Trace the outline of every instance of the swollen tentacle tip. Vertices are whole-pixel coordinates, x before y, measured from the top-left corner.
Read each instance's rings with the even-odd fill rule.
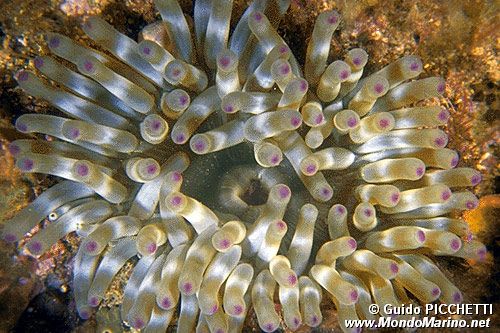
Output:
[[[191,102],[190,95],[184,90],[180,89],[176,89],[170,92],[165,92],[162,96],[160,102],[160,106],[162,111],[168,118],[175,119],[179,118],[182,114],[189,106]]]
[[[42,244],[40,241],[30,241],[27,246],[29,251],[34,255],[37,256],[42,254],[43,245]]]
[[[482,181],[482,177],[480,173],[476,173],[471,177],[470,181],[472,185],[472,186],[476,186]]]
[[[221,241],[217,243],[217,248],[221,250],[225,250],[229,248],[232,245],[230,240],[228,239],[222,239]]]
[[[151,64],[154,69],[161,73],[165,72],[165,68],[174,58],[170,53],[161,46],[154,41],[150,40],[144,40],[138,43],[136,48],[139,54],[147,61]]]
[[[229,51],[225,51],[227,52],[221,52],[218,57],[217,61],[218,67],[220,70],[227,71],[233,70],[236,64],[237,66],[237,62],[235,58],[236,56],[233,52]]]
[[[455,156],[452,157],[450,161],[450,167],[453,168],[454,168],[458,165],[459,161],[459,157],[457,152],[455,152]]]
[[[318,170],[318,163],[314,160],[303,160],[303,162],[301,162],[301,170],[303,174],[307,176],[311,176],[315,174]]]
[[[206,89],[208,84],[208,80],[206,75],[203,71],[192,65],[181,60],[176,59],[171,61],[166,65],[165,72],[166,77],[172,84],[176,85],[180,85],[192,91],[196,92],[200,92]]]
[[[356,290],[351,290],[349,294],[349,299],[354,303],[356,303],[358,301],[359,295],[358,291]]]
[[[422,69],[422,65],[423,67],[422,61],[418,58],[415,57],[410,63],[409,61],[409,67],[408,65],[409,70],[415,72],[420,72]]]
[[[227,252],[233,245],[241,243],[245,237],[246,233],[246,228],[242,222],[238,221],[227,221],[212,237],[212,244],[215,249],[220,252]]]
[[[314,315],[315,316],[309,317],[311,318],[307,321],[307,325],[311,327],[317,327],[320,323],[320,321],[318,317]]]
[[[26,82],[29,80],[31,74],[27,71],[25,70],[21,70],[17,72],[14,77],[19,83]]]
[[[436,299],[439,298],[440,294],[441,296],[441,292],[440,288],[436,287],[435,289],[434,287],[431,291],[432,296],[436,298]]]
[[[152,52],[151,48],[148,46],[143,46],[141,49],[142,54],[146,56],[150,56]]]
[[[67,138],[74,141],[78,141],[82,136],[82,132],[79,128],[73,127],[69,127],[65,129],[64,134]]]
[[[90,180],[91,169],[92,171],[93,167],[90,163],[91,162],[80,160],[82,161],[77,161],[73,166],[72,172],[73,172],[75,176],[85,182]]]
[[[291,66],[289,62],[286,58],[279,58],[274,61],[271,65],[270,71],[271,77],[278,86],[281,91],[284,92],[288,83],[290,82],[293,77]]]
[[[356,250],[357,246],[357,243],[355,239],[353,238],[351,238],[347,240],[348,247],[353,251]]]
[[[171,65],[167,67],[165,75],[174,82],[179,83],[186,76],[186,72],[183,66],[179,63],[172,63]]]
[[[152,144],[158,144],[163,142],[167,137],[169,129],[169,125],[160,115],[156,114],[150,114],[144,118],[140,125],[140,130],[142,138],[146,141]]]
[[[79,310],[79,315],[82,320],[88,320],[91,316],[91,312],[89,308],[89,310],[85,309],[83,310]]]
[[[264,18],[265,17],[263,13],[259,11],[254,11],[256,12],[251,13],[250,18],[256,22],[260,23]]]
[[[328,13],[328,15],[327,20],[328,24],[335,25],[339,22],[341,17],[339,13],[336,11],[332,11]]]
[[[446,124],[448,121],[450,117],[450,112],[443,108],[438,114],[437,117],[440,122],[441,123]]]
[[[325,116],[324,116],[321,104],[314,102],[308,102],[302,106],[301,111],[302,116],[304,121],[308,126],[313,127],[317,127],[325,124],[326,122]]]
[[[277,221],[276,224],[277,229],[281,231],[282,232],[286,232],[287,228],[287,224],[283,221],[279,220],[281,221]]]
[[[178,193],[173,193],[171,194],[165,198],[165,200],[167,204],[171,209],[175,211],[183,209],[183,208],[186,204],[186,202],[185,198],[182,194]]]
[[[329,201],[333,196],[333,190],[331,186],[330,185],[326,185],[322,187],[319,190],[318,196],[320,197],[323,202]]]
[[[132,180],[138,182],[144,183],[148,181],[152,180],[157,177],[160,173],[161,169],[160,164],[155,160],[151,158],[133,158],[128,160],[125,164],[125,170],[128,177]]]
[[[314,119],[314,124],[318,126],[323,124],[325,122],[325,118],[324,117],[322,114],[318,114]]]
[[[388,206],[395,206],[399,203],[400,199],[400,192],[398,191],[390,194],[390,197],[391,205]]]
[[[272,166],[276,166],[279,165],[283,158],[281,154],[275,154],[270,157],[270,163]]]
[[[340,215],[338,216],[342,216],[346,214],[346,209],[343,205],[337,204],[339,205],[335,205],[335,207],[333,211],[334,213]]]
[[[270,332],[274,332],[277,328],[275,324],[271,323],[267,323],[262,326],[264,327],[261,327],[263,331],[270,333]]]
[[[480,262],[481,261],[485,261],[487,256],[487,251],[485,247],[481,248],[477,251],[477,256]]]
[[[374,209],[370,208],[364,208],[362,214],[366,217],[370,217],[374,215]]]
[[[190,147],[192,151],[198,154],[204,154],[208,151],[210,147],[209,144],[210,144],[208,138],[203,134],[196,134],[191,138],[190,143]]]
[[[458,291],[453,294],[453,301],[455,304],[459,304],[463,302],[463,297],[461,292],[459,291]]]
[[[88,254],[93,255],[94,255],[98,248],[98,246],[97,242],[96,242],[92,240],[86,242],[83,244],[84,248]]]
[[[347,53],[346,60],[353,68],[357,71],[363,68],[366,64],[368,60],[368,55],[365,50],[358,48],[356,48],[351,50]]]
[[[232,310],[231,313],[235,316],[239,316],[243,313],[244,313],[245,310],[243,305],[235,305]]]
[[[304,170],[305,170],[304,174],[309,175],[314,175],[317,171],[317,165],[313,164],[310,164],[306,165]]]
[[[290,261],[284,255],[278,255],[273,257],[269,264],[269,269],[272,276],[275,280],[281,287],[288,288],[292,288],[296,286],[298,281],[297,275],[291,268]]]
[[[379,127],[381,131],[385,130],[391,127],[391,124],[393,127],[393,119],[392,119],[385,117],[381,117],[378,122],[377,124]]]
[[[274,167],[280,164],[283,159],[283,154],[281,150],[278,146],[271,142],[265,141],[261,141],[263,142],[258,142],[254,144],[254,156],[257,163],[263,167]]]
[[[193,290],[193,284],[189,282],[185,282],[182,286],[181,288],[181,292],[186,295],[188,295],[192,294]]]
[[[424,175],[425,171],[425,167],[424,167],[421,166],[417,167],[415,172],[416,176],[420,178]]]
[[[466,201],[466,207],[468,210],[472,210],[476,208],[478,204],[476,201]]]
[[[302,121],[301,117],[297,116],[292,116],[290,120],[291,125],[295,128],[297,128],[301,125]]]
[[[385,112],[381,112],[364,118],[360,121],[359,127],[350,130],[349,135],[351,139],[354,143],[362,143],[367,141],[373,138],[382,133],[386,133],[391,131],[395,125],[395,120],[392,114]]]
[[[167,236],[165,226],[160,223],[153,223],[142,227],[137,235],[136,242],[137,251],[144,256],[150,256],[156,253],[159,247],[164,244],[167,240]]]
[[[225,113],[231,114],[236,112],[236,108],[232,105],[230,104],[226,104],[228,105],[223,106],[223,108],[222,108]]]
[[[352,73],[351,67],[345,61],[338,60],[331,63],[326,69],[321,76],[318,83],[318,87],[316,91],[320,100],[324,102],[329,102],[334,100],[338,95],[340,91],[342,83],[348,80]]]
[[[33,170],[35,166],[35,162],[33,159],[26,157],[20,157],[16,162],[16,166],[23,172],[29,172]]]
[[[277,69],[281,75],[288,75],[291,71],[290,65],[286,62],[286,63],[275,62],[280,65],[279,66],[273,65],[277,67]]]
[[[135,319],[131,320],[131,325],[134,329],[139,330],[143,329],[146,325],[146,324],[142,318],[133,318]]]
[[[19,240],[17,238],[14,234],[10,233],[7,233],[3,234],[3,240],[8,243],[13,243]]]
[[[96,67],[98,66],[97,61],[97,59],[88,57],[90,58],[85,58],[80,61],[78,65],[78,68],[82,73],[91,75],[96,74]]]
[[[435,136],[434,143],[437,149],[438,148],[443,148],[447,145],[448,141],[448,137],[445,135],[440,135],[436,137]]]
[[[21,120],[19,119],[17,119],[15,125],[16,129],[20,132],[23,133],[27,133],[29,128],[28,125]]]
[[[169,310],[172,306],[172,302],[170,298],[166,297],[164,297],[159,305],[162,309],[167,310]]]
[[[95,296],[90,296],[92,297],[89,297],[88,301],[88,305],[91,307],[96,307],[98,306],[100,302],[99,298]]]
[[[144,170],[143,173],[146,174],[149,179],[153,179],[158,175],[159,175],[160,170],[158,162],[154,161],[146,165]]]
[[[47,35],[48,45],[51,49],[53,49],[58,48],[60,46],[61,42],[60,38],[57,35],[49,34]]]
[[[9,153],[15,157],[21,153],[21,148],[16,143],[12,142],[8,144],[8,149]]]
[[[440,78],[439,78],[436,83],[436,90],[439,95],[443,95],[445,91],[446,87],[446,83],[444,79]]]
[[[179,145],[186,143],[188,139],[187,131],[183,128],[179,127],[177,127],[172,130],[171,135],[173,142]]]
[[[284,54],[286,54],[290,52],[290,51],[289,47],[285,44],[281,44],[283,45],[280,45],[278,51],[279,49],[279,53],[283,55]]]
[[[372,89],[372,93],[378,96],[382,96],[383,95],[387,92],[388,88],[388,82],[383,80],[378,80],[380,81],[374,82]]]
[[[334,120],[335,127],[341,132],[339,133],[343,133],[356,129],[360,124],[360,118],[358,114],[351,110],[343,110],[335,115],[333,120]]]
[[[217,304],[215,304],[211,306],[210,309],[209,313],[206,314],[208,315],[212,315],[216,313],[218,311],[219,307]]]
[[[449,247],[450,245],[451,250],[455,252],[459,250],[460,249],[462,244],[461,243],[460,239],[456,238],[458,239],[454,239],[451,241]]]
[[[282,185],[278,186],[277,190],[280,198],[283,199],[289,198],[291,195],[291,191],[289,187],[287,185],[281,184]]]
[[[290,287],[292,287],[296,285],[297,281],[297,276],[294,274],[290,274],[287,279],[287,281]]]
[[[155,253],[157,249],[157,245],[154,243],[150,243],[146,246],[146,250],[148,254],[153,254]]]
[[[307,92],[308,88],[309,88],[309,84],[308,83],[305,79],[302,79],[298,81],[298,87],[299,91],[303,93]]]
[[[217,63],[216,84],[219,97],[223,98],[225,96],[233,92],[240,90],[240,82],[238,70],[238,57],[235,53],[230,50],[222,50],[217,57]]]
[[[353,223],[355,227],[359,230],[364,232],[369,231],[373,229],[377,226],[378,222],[376,216],[376,212],[375,207],[371,204],[367,202],[362,202],[356,206],[353,217]]]
[[[446,201],[450,199],[452,194],[451,190],[450,189],[446,189],[441,192],[441,199],[442,201]]]
[[[416,230],[416,234],[415,236],[418,242],[423,243],[424,243],[426,239],[425,232],[422,230],[418,230],[417,232]]]
[[[44,65],[44,61],[43,57],[42,57],[39,56],[34,59],[34,64],[37,69],[41,69]]]
[[[98,17],[92,16],[89,17],[83,21],[81,27],[86,31],[97,30],[95,29],[99,30],[100,24],[99,26],[100,21]]]

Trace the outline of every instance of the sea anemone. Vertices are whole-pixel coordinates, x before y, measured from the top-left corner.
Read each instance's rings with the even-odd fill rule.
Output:
[[[74,264],[73,289],[78,315],[87,320],[102,301],[114,277],[128,261],[136,264],[122,294],[121,319],[129,326],[149,332],[164,332],[176,315],[178,331],[208,330],[215,333],[241,330],[252,308],[261,329],[269,333],[284,325],[290,329],[320,326],[322,298],[331,298],[338,312],[340,327],[348,332],[343,319],[376,319],[368,309],[370,303],[399,305],[415,299],[421,302],[461,303],[462,294],[431,260],[433,256],[451,256],[482,260],[486,254],[485,245],[472,238],[467,225],[455,213],[477,207],[478,199],[467,189],[481,182],[481,173],[469,168],[456,168],[459,154],[447,148],[447,134],[440,129],[450,118],[447,109],[431,103],[445,92],[445,80],[435,77],[416,79],[424,69],[418,56],[408,55],[371,74],[363,76],[369,55],[360,48],[348,50],[342,60],[329,61],[330,41],[342,18],[335,10],[318,14],[302,67],[276,29],[289,1],[252,1],[234,28],[230,27],[232,0],[196,1],[192,28],[176,0],[155,0],[163,20],[139,43],[120,33],[100,17],[89,17],[82,26],[85,32],[104,52],[84,47],[64,35],[49,33],[46,41],[53,55],[35,58],[37,73],[22,69],[15,76],[20,87],[33,96],[47,100],[65,115],[25,114],[16,119],[16,129],[32,138],[13,141],[9,147],[21,172],[50,174],[62,179],[6,223],[1,235],[6,242],[18,242],[45,218],[51,221],[24,244],[33,256],[39,256],[72,231],[82,238]],[[159,36],[163,30],[169,35],[167,44]]]

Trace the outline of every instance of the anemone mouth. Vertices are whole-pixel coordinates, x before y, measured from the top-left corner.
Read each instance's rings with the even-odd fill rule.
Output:
[[[263,204],[266,202],[269,192],[259,180],[260,179],[251,179],[248,186],[241,195],[242,200],[249,205],[254,206],[258,206]]]
[[[27,209],[11,220],[2,234],[6,241],[19,239],[43,218],[57,211],[54,223],[37,233],[26,246],[37,257],[66,234],[76,230],[84,240],[75,260],[74,284],[77,310],[84,320],[90,317],[88,306],[98,307],[115,274],[128,262],[138,260],[125,287],[120,319],[137,329],[165,330],[179,307],[178,332],[199,328],[217,332],[241,329],[246,315],[255,315],[262,330],[273,331],[282,324],[274,302],[279,298],[285,326],[293,330],[304,323],[314,328],[320,324],[322,295],[329,294],[342,318],[356,319],[367,316],[360,297],[372,297],[379,304],[400,303],[410,296],[425,304],[437,300],[456,303],[460,292],[425,254],[446,255],[483,260],[487,254],[482,243],[468,239],[460,221],[451,217],[456,211],[476,208],[478,199],[464,188],[477,185],[482,177],[467,168],[454,168],[458,162],[455,153],[445,148],[449,137],[437,127],[447,122],[449,116],[436,106],[420,106],[420,101],[440,97],[447,87],[441,78],[416,79],[422,70],[421,61],[413,56],[404,57],[372,74],[363,73],[369,56],[362,49],[350,49],[342,60],[329,62],[328,55],[331,39],[339,23],[339,15],[332,10],[318,15],[302,68],[274,28],[281,13],[268,14],[269,9],[250,7],[235,28],[230,30],[231,8],[216,0],[205,3],[209,9],[194,8],[194,35],[176,0],[155,1],[172,40],[169,46],[148,40],[136,44],[100,18],[90,17],[83,28],[89,37],[109,52],[105,55],[80,45],[61,35],[51,34],[47,44],[54,55],[75,65],[68,69],[54,57],[36,58],[37,67],[44,76],[65,88],[53,88],[31,71],[20,71],[15,78],[26,92],[45,98],[68,116],[22,115],[15,126],[22,132],[49,135],[57,139],[53,144],[39,139],[14,142],[19,168],[24,172],[48,173],[65,179],[45,192]]]

